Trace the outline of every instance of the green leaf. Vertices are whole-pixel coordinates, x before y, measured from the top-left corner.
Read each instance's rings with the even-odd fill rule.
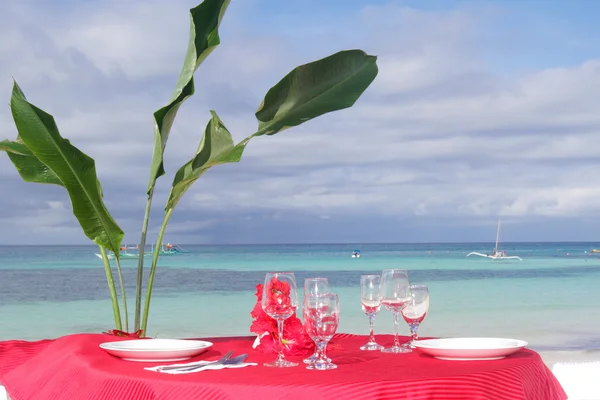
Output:
[[[0,150],[5,151],[13,164],[24,181],[29,182],[48,184],[52,184],[64,186],[62,182],[55,173],[39,160],[19,138],[15,141],[5,140],[0,142]]]
[[[195,156],[178,170],[174,179],[166,207],[166,210],[174,209],[177,204],[186,191],[191,187],[194,182],[210,168],[218,164],[231,163],[240,161],[243,152],[247,143],[247,139],[235,146],[231,135],[215,111],[211,111],[212,117],[206,127],[204,135],[198,148]]]
[[[259,121],[259,129],[255,136],[275,134],[282,130],[292,127],[329,112],[351,107],[376,77],[378,70],[376,62],[377,57],[368,55],[361,50],[345,50],[314,62],[297,67],[269,90],[256,113],[256,117]]]
[[[154,187],[157,179],[164,174],[163,155],[171,128],[179,108],[186,99],[195,93],[193,74],[199,66],[220,43],[218,31],[219,26],[230,0],[207,0],[190,10],[191,18],[189,45],[182,70],[168,104],[154,113],[155,125],[153,157],[152,158],[150,180],[148,188],[148,194]]]
[[[107,211],[102,199],[102,191],[96,173],[94,160],[70,144],[68,140],[61,137],[53,117],[47,113],[28,102],[20,88],[15,81],[11,99],[11,110],[20,138],[25,146],[38,160],[42,164],[54,173],[66,189],[72,202],[73,212],[87,237],[99,245],[109,249],[118,256],[121,242],[124,235],[122,231]],[[21,152],[21,154],[15,153],[22,157],[29,157],[25,149],[11,144],[10,147]]]
[[[375,56],[370,56],[359,49],[339,52],[326,58],[295,68],[268,92],[256,115],[259,120],[259,130],[234,146],[231,135],[215,112],[211,110],[212,118],[207,127],[195,157],[179,169],[174,179],[166,209],[172,210],[192,184],[212,166],[225,163],[238,162],[248,142],[254,137],[264,135],[273,135],[288,127],[295,126],[326,113],[350,107],[353,105],[375,78],[378,72]]]

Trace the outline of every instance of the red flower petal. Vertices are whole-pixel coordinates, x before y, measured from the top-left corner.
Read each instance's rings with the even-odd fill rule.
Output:
[[[121,331],[122,330],[113,329],[102,333],[114,336],[122,337],[139,338],[143,338],[143,332],[141,329],[137,331],[132,333]]]

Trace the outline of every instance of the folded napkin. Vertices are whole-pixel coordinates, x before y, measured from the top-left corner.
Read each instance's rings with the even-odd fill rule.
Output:
[[[255,363],[249,363],[225,364],[217,363],[214,361],[208,361],[204,362],[198,362],[183,364],[177,364],[149,367],[143,368],[146,370],[170,374],[181,374],[194,373],[207,370],[217,370],[229,368],[242,368],[248,366],[255,366],[259,364]],[[193,366],[197,367],[191,370],[190,370]],[[166,367],[170,369],[162,369]],[[172,368],[174,367],[181,367],[179,368]]]

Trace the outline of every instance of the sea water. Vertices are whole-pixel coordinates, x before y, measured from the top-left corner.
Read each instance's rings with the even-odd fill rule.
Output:
[[[149,335],[155,337],[202,337],[249,334],[250,313],[255,303],[256,285],[263,282],[266,271],[293,271],[301,291],[305,277],[325,276],[341,301],[340,332],[368,334],[368,320],[360,307],[360,275],[380,272],[386,268],[407,268],[412,283],[428,284],[430,293],[430,309],[419,330],[421,336],[452,337],[486,336],[524,339],[536,350],[589,350],[600,348],[600,257],[590,252],[594,243],[515,243],[502,246],[508,255],[518,255],[524,260],[494,260],[466,255],[473,250],[490,254],[493,244],[357,244],[238,246],[183,246],[185,253],[160,258],[155,281],[149,320]],[[0,248],[0,338],[33,340],[56,337],[77,332],[101,332],[115,327],[102,261],[95,254],[95,246],[5,246]],[[133,330],[135,279],[137,260],[122,260],[128,299],[130,330]],[[382,307],[375,321],[376,333],[393,333],[392,315]],[[408,335],[408,325],[400,321],[400,334]],[[361,258],[351,258],[354,249],[360,250]],[[147,258],[144,269],[147,276],[151,261]]]

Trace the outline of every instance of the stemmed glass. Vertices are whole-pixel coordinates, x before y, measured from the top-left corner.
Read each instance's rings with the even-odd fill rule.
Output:
[[[336,332],[339,322],[340,305],[338,295],[329,293],[320,295],[309,295],[305,305],[311,310],[306,313],[307,318],[305,319],[304,324],[307,333],[315,343],[317,347],[317,358],[314,363],[307,365],[307,369],[328,370],[337,368],[337,365],[333,364],[326,356],[326,348],[328,343]]]
[[[381,304],[393,314],[394,320],[394,343],[392,347],[383,349],[382,352],[391,353],[407,353],[412,351],[408,348],[401,347],[399,343],[398,328],[398,318],[401,311],[408,305],[412,298],[410,288],[410,283],[407,271],[402,269],[387,269],[382,272],[380,287],[380,294]]]
[[[309,278],[305,279],[304,286],[304,293],[303,314],[304,322],[308,318],[306,314],[311,308],[307,306],[307,301],[310,295],[326,294],[330,292],[329,286],[327,278],[323,277],[318,277],[314,278]],[[318,358],[318,346],[315,350],[314,354],[304,359],[303,362],[306,364],[311,364],[315,362]]]
[[[278,335],[279,344],[278,357],[273,363],[265,363],[264,366],[269,367],[290,367],[297,366],[298,363],[286,361],[283,352],[283,334],[284,320],[295,314],[298,305],[298,301],[296,283],[294,274],[289,272],[272,272],[266,274],[262,298],[262,307],[266,314],[273,318],[277,321]]]
[[[369,342],[359,348],[362,350],[379,350],[383,349],[383,346],[377,343],[374,336],[374,320],[377,313],[379,312],[381,303],[380,298],[380,275],[361,275],[361,297],[362,309],[369,318],[370,330]]]
[[[411,333],[411,338],[410,342],[403,344],[402,347],[415,348],[414,344],[418,337],[417,332],[420,325],[424,319],[429,309],[429,293],[427,285],[411,285],[412,300],[409,303],[402,311],[403,318],[409,325]]]

